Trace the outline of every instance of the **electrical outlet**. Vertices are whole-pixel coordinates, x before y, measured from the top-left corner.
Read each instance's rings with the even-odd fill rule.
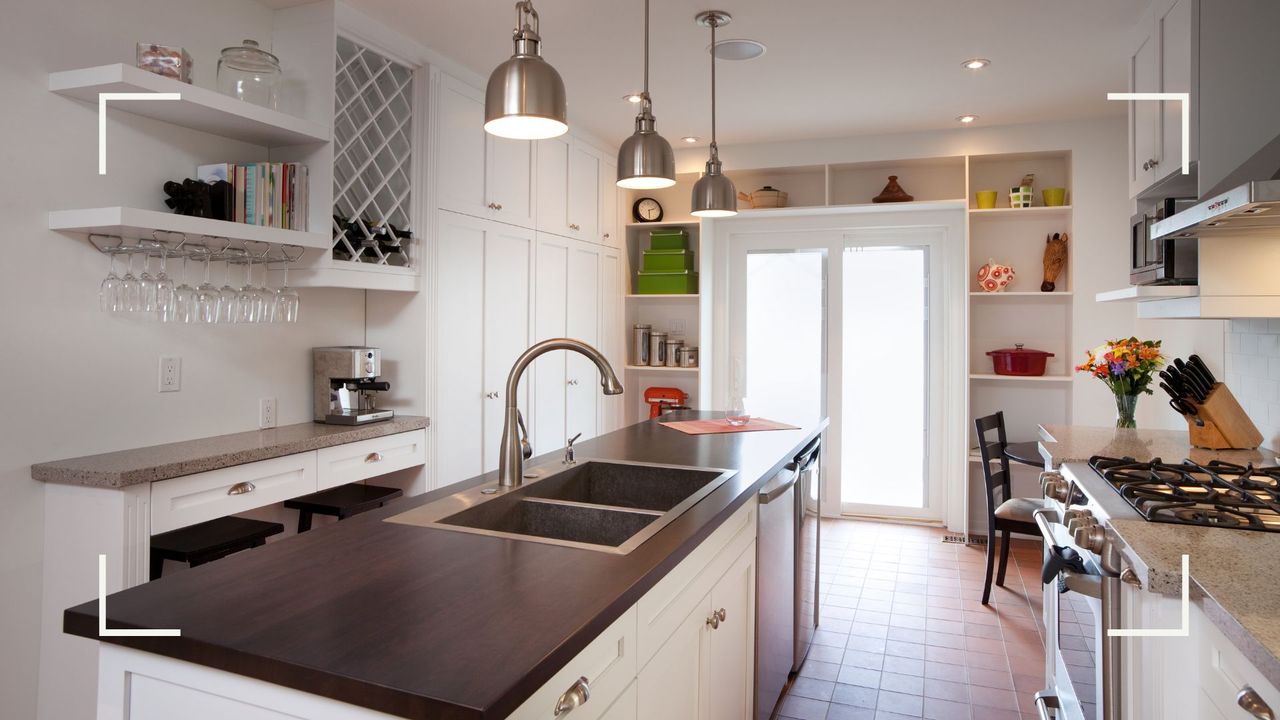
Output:
[[[277,415],[276,398],[272,397],[260,398],[259,419],[259,427],[264,429],[277,427]]]
[[[161,357],[159,363],[159,375],[158,388],[159,392],[175,392],[180,390],[181,386],[181,357]]]
[[[675,335],[684,335],[686,330],[686,321],[682,318],[670,320],[670,332]]]

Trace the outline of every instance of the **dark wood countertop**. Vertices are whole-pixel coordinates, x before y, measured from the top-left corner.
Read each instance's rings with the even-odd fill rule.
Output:
[[[649,420],[579,444],[579,458],[636,461],[737,469],[738,473],[627,556],[385,522],[383,518],[494,478],[492,473],[416,497],[394,501],[385,508],[108,596],[108,628],[181,628],[181,637],[111,638],[106,641],[255,678],[407,718],[502,718],[511,713],[700,543],[827,424],[825,419],[802,423],[799,430],[689,436]],[[66,610],[65,632],[97,640],[97,600]],[[553,452],[531,461],[531,466],[560,459]],[[712,413],[690,413],[683,416],[714,417]]]

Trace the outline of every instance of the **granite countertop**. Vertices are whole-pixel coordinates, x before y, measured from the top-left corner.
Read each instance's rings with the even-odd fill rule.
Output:
[[[1085,463],[1091,455],[1130,456],[1143,461],[1157,457],[1176,463],[1187,457],[1198,464],[1216,459],[1237,463],[1274,464],[1276,455],[1270,449],[1217,451],[1189,447],[1186,432],[1073,426],[1042,426],[1041,451],[1107,513],[1113,534],[1123,546],[1122,552],[1149,591],[1172,597],[1180,597],[1182,579],[1181,556],[1189,555],[1189,587],[1191,600],[1202,608],[1206,615],[1272,684],[1280,687],[1280,594],[1275,591],[1275,579],[1280,576],[1280,533],[1182,525],[1146,521]]]
[[[35,464],[31,469],[33,479],[48,482],[106,488],[116,488],[168,479],[425,428],[430,424],[428,418],[417,416],[397,416],[392,419],[355,426],[322,424],[312,422],[212,437]]]
[[[115,637],[102,640],[212,667],[406,718],[505,718],[638,600],[751,497],[828,424],[825,419],[794,423],[804,429],[690,436],[650,420],[577,444],[578,458],[728,468],[738,472],[627,555],[387,522],[386,518],[496,478],[492,472],[416,497],[399,499],[380,509],[110,595],[106,602],[109,628],[181,628],[181,637]],[[64,612],[64,631],[98,642],[98,602],[93,600]],[[559,451],[530,460],[530,467],[561,463]],[[661,420],[716,416],[691,412],[665,416]]]
[[[1251,450],[1209,450],[1191,447],[1186,431],[1135,429],[1121,429],[1112,427],[1040,425],[1040,452],[1054,467],[1071,462],[1087,462],[1091,456],[1130,457],[1143,461],[1159,458],[1174,463],[1187,459],[1200,463],[1215,459],[1241,464],[1274,464],[1276,459],[1276,452],[1266,448]]]

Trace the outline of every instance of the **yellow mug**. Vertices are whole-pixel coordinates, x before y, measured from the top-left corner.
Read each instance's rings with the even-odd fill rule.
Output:
[[[1065,203],[1066,193],[1066,189],[1061,187],[1051,187],[1042,189],[1042,195],[1045,206],[1063,206]]]
[[[979,209],[992,209],[996,207],[998,192],[993,190],[984,190],[975,192],[977,207]]]

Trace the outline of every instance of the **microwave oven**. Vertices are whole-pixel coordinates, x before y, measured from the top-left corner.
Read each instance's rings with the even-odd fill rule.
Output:
[[[1196,284],[1198,280],[1198,238],[1177,237],[1160,239],[1152,237],[1151,228],[1154,223],[1188,207],[1195,203],[1194,198],[1167,198],[1158,202],[1152,211],[1139,213],[1131,218],[1130,257],[1130,283],[1134,285],[1159,285]]]

